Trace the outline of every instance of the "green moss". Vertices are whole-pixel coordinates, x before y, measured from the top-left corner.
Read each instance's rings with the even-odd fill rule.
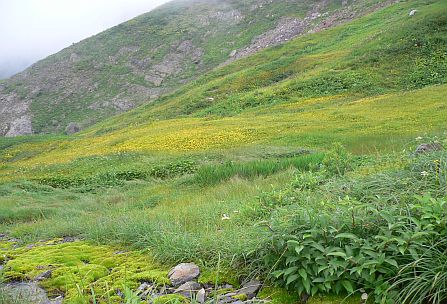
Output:
[[[291,293],[286,290],[282,288],[270,287],[266,287],[261,290],[258,294],[258,299],[269,300],[271,304],[294,304],[300,302],[300,296],[295,293]],[[308,304],[358,304],[360,301],[360,295],[349,296],[343,295],[325,295],[323,296],[316,296],[309,299]]]
[[[311,304],[356,304],[360,303],[360,295],[349,296],[331,295],[320,296],[322,297],[317,296],[313,297],[306,303]]]
[[[266,287],[261,290],[258,294],[258,298],[262,299],[269,300],[271,304],[292,304],[297,303],[300,299],[300,297],[296,294],[289,293],[289,292],[284,289],[280,288]]]
[[[235,287],[239,287],[240,285],[236,272],[229,270],[218,270],[206,269],[202,271],[201,275],[198,280],[199,283],[204,284],[221,285],[226,284],[230,284],[234,286]]]
[[[168,294],[170,295],[165,295],[154,299],[153,302],[153,304],[174,304],[185,303],[189,303],[188,299],[181,295],[173,294]]]
[[[97,299],[109,298],[116,295],[116,291],[126,286],[132,289],[136,289],[142,281],[149,281],[159,285],[170,284],[167,274],[167,270],[161,268],[149,257],[138,252],[124,253],[117,253],[117,249],[109,246],[94,246],[84,242],[64,243],[66,244],[49,245],[45,243],[41,243],[32,248],[11,249],[7,252],[11,258],[6,264],[4,276],[8,280],[30,280],[47,270],[52,270],[52,276],[41,283],[51,294],[57,294],[61,292],[65,294],[66,303],[84,303],[86,298],[91,298],[91,291],[93,290]]]
[[[246,301],[248,298],[246,294],[240,294],[238,295],[232,296],[232,298],[243,301]]]

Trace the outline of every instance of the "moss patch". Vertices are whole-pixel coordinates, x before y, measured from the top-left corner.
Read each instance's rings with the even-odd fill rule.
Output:
[[[290,293],[284,289],[271,287],[266,287],[261,290],[258,295],[258,298],[271,301],[270,304],[293,304],[300,303],[300,296],[295,293]],[[343,295],[326,295],[324,296],[316,296],[309,299],[308,304],[358,304],[360,301],[360,295],[347,296]]]
[[[204,284],[221,285],[226,284],[230,284],[237,288],[241,285],[240,284],[236,273],[232,271],[228,270],[218,270],[220,271],[209,269],[205,269],[202,273],[198,280],[199,283]]]
[[[170,295],[165,295],[154,299],[153,302],[153,304],[174,304],[185,303],[189,303],[188,299],[181,295],[173,294],[168,294]]]
[[[42,281],[42,286],[48,290],[51,295],[63,293],[65,297],[65,303],[81,303],[87,299],[91,299],[93,290],[97,301],[116,299],[117,291],[126,286],[132,289],[136,289],[142,281],[149,281],[159,285],[170,284],[167,274],[167,270],[163,269],[148,256],[138,252],[121,253],[115,248],[107,246],[94,246],[85,242],[74,242],[65,244],[49,245],[45,243],[41,243],[32,248],[26,248],[12,249],[8,251],[9,260],[6,265],[4,273],[6,280],[29,280],[48,270],[52,271],[51,277]]]
[[[293,294],[288,292],[284,289],[280,288],[266,287],[261,290],[258,294],[258,298],[262,299],[269,300],[271,304],[294,304],[299,302],[300,298],[297,294]]]
[[[232,298],[243,301],[246,301],[248,298],[246,294],[240,294],[238,295],[232,296]]]

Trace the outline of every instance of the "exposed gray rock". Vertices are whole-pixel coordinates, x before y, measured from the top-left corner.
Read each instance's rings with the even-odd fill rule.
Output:
[[[70,56],[70,61],[74,63],[79,62],[81,59],[79,55],[75,53],[72,53]]]
[[[154,290],[154,286],[151,284],[144,282],[139,286],[137,290],[139,294],[140,298],[141,298],[144,300],[146,300],[147,299],[149,294],[151,294]]]
[[[52,274],[52,270],[48,270],[40,274],[37,277],[36,276],[34,280],[36,281],[40,281],[50,278]]]
[[[417,11],[417,10],[414,9],[410,11],[409,14],[410,17],[415,15]]]
[[[6,297],[11,299],[13,303],[21,303],[44,304],[57,304],[62,303],[62,298],[60,297],[53,300],[49,299],[46,293],[43,289],[39,287],[37,283],[33,282],[27,283],[13,283],[0,286],[0,293],[4,294]]]
[[[187,282],[178,287],[174,292],[174,293],[183,295],[183,296],[191,298],[198,292],[202,289],[202,286],[198,283],[194,281],[190,281],[188,282]]]
[[[428,153],[436,151],[440,151],[444,150],[444,147],[439,143],[425,143],[420,145],[416,148],[415,153],[416,155]]]
[[[74,122],[70,122],[65,129],[65,133],[68,135],[74,134],[79,132],[81,130],[80,125]]]
[[[206,299],[206,292],[204,288],[200,289],[196,296],[196,301],[201,304],[204,303],[205,303]]]
[[[162,84],[163,80],[164,79],[160,76],[155,74],[145,75],[145,81],[149,82],[158,87],[159,86]]]
[[[173,286],[179,286],[184,283],[194,280],[199,277],[200,273],[200,270],[198,266],[193,263],[181,263],[170,270],[168,274],[168,278],[170,279]]]
[[[248,299],[250,299],[254,298],[261,287],[262,286],[261,282],[256,280],[253,280],[243,285],[241,289],[240,289],[235,293],[238,295],[244,294],[246,295]]]

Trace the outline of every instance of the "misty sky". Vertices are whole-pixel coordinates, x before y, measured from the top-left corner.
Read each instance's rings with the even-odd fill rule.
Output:
[[[129,19],[146,12],[168,1],[169,0],[0,0],[0,78],[4,78],[20,71],[33,63],[70,45]]]

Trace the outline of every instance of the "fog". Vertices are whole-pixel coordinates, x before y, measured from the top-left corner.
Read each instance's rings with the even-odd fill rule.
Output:
[[[168,1],[169,0],[0,0],[0,78],[8,77],[24,69],[33,63],[74,43],[148,11]]]

